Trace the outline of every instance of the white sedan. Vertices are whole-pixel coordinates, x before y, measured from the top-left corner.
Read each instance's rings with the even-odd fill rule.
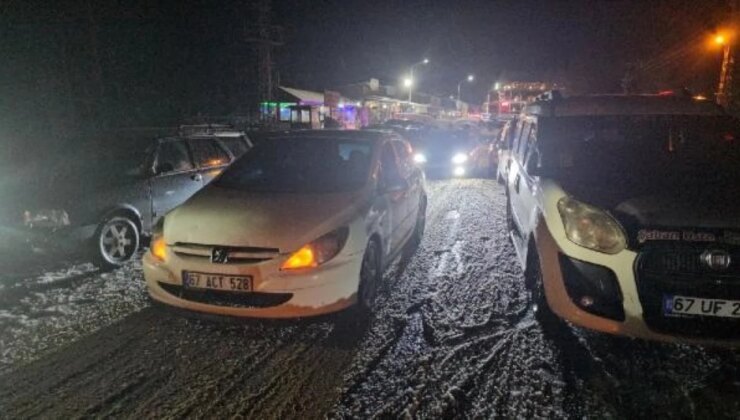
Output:
[[[327,131],[294,132],[258,144],[214,181],[181,206],[166,215],[155,230],[150,250],[143,258],[144,272],[151,298],[165,304],[194,311],[234,316],[275,318],[312,316],[340,310],[356,303],[364,310],[371,310],[383,271],[405,248],[419,243],[425,227],[426,197],[423,172],[414,164],[410,145],[394,134],[377,131]]]

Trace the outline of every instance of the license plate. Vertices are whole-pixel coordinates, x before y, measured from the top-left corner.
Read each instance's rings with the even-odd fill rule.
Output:
[[[665,295],[663,302],[663,311],[665,316],[675,316],[690,315],[707,316],[731,318],[740,318],[740,301],[736,300],[732,300],[690,297],[684,296]]]
[[[239,292],[251,292],[253,289],[253,280],[252,276],[234,276],[193,272],[184,271],[183,274],[183,287],[190,289],[215,290]]]

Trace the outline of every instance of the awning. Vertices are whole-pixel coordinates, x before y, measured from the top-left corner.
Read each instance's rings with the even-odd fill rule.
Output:
[[[293,96],[298,99],[300,103],[319,104],[324,104],[324,94],[321,92],[317,92],[311,91],[280,86],[279,88],[285,92]]]

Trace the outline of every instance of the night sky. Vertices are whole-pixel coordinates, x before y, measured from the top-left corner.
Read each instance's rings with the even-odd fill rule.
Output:
[[[465,86],[464,95],[471,101],[480,102],[495,79],[547,80],[563,83],[573,92],[616,92],[629,66],[634,68],[635,87],[643,92],[686,86],[697,92],[711,93],[716,83],[721,58],[719,50],[708,47],[707,37],[727,19],[726,1],[645,0],[597,1],[472,1],[369,1],[365,0],[293,1],[273,1],[273,23],[284,26],[286,43],[275,50],[276,71],[283,85],[317,90],[376,77],[389,84],[397,83],[409,65],[427,56],[432,63],[416,70],[421,90],[442,95],[454,93],[458,81],[473,72],[477,83]],[[253,26],[256,16],[250,1],[104,1],[52,2],[36,0],[2,0],[0,6],[0,131],[4,144],[20,144],[42,137],[47,139],[79,131],[81,127],[166,124],[194,114],[223,115],[254,110],[256,70],[254,50],[244,41],[245,27]]]

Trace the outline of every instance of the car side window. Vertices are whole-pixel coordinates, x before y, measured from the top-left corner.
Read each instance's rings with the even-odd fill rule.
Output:
[[[516,155],[519,161],[523,162],[527,151],[529,135],[531,125],[529,121],[523,122],[521,133],[519,134],[518,147],[516,151]]]
[[[507,124],[506,138],[505,136],[506,149],[510,151],[512,150],[516,125],[516,123],[515,122],[511,122]]]
[[[188,149],[187,144],[181,140],[177,140],[173,141],[165,141],[160,144],[157,156],[157,172],[160,173],[176,172],[192,170],[194,168]]]
[[[193,152],[193,156],[197,166],[201,168],[215,167],[224,165],[230,163],[230,158],[227,152],[213,139],[198,139],[189,141]]]
[[[392,143],[398,157],[398,160],[400,172],[404,177],[410,176],[415,167],[410,150],[410,146],[406,143],[400,140],[397,140]]]
[[[243,138],[237,137],[225,137],[220,139],[221,143],[230,151],[235,158],[237,158],[244,154],[248,149],[247,143]]]
[[[529,162],[533,157],[536,153],[536,141],[537,125],[534,123],[530,123],[530,129],[529,134],[526,141],[527,145],[526,153],[523,160],[523,161],[526,168]]]
[[[402,178],[398,166],[397,157],[390,141],[383,145],[380,158],[381,170],[381,180],[385,183],[391,183]]]

